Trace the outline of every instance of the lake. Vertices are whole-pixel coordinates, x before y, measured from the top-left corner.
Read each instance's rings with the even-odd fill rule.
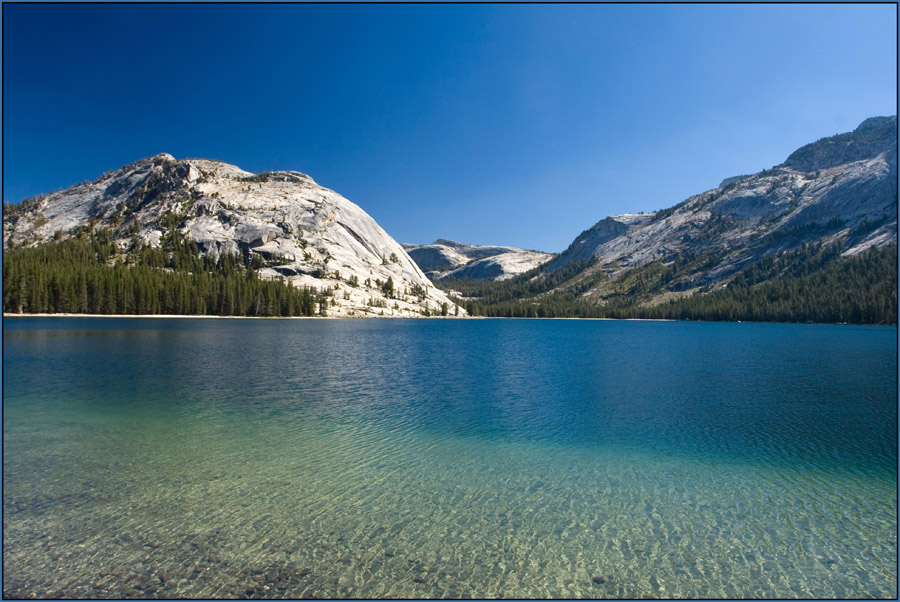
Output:
[[[549,598],[897,598],[897,330],[893,327],[775,324],[540,320],[314,320],[11,318],[3,320],[3,596],[118,598],[128,597]]]

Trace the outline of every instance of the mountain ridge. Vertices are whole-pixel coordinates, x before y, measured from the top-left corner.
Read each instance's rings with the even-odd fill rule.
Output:
[[[135,247],[158,247],[170,232],[196,245],[200,254],[215,259],[224,255],[240,256],[265,279],[283,278],[296,286],[329,291],[331,315],[390,315],[407,316],[438,313],[460,313],[442,291],[436,289],[405,251],[363,209],[331,190],[320,186],[309,176],[297,171],[274,171],[254,174],[224,162],[206,159],[176,159],[165,152],[107,172],[97,179],[24,202],[21,206],[4,206],[3,236],[4,248],[30,246],[67,238],[81,228],[110,228],[114,242],[123,253]]]
[[[448,239],[439,239],[426,245],[403,244],[409,255],[432,280],[447,280],[471,278],[479,279],[504,280],[525,272],[554,258],[553,254],[507,246],[470,244]]]
[[[657,260],[665,260],[689,247],[700,250],[722,249],[730,255],[729,264],[720,266],[721,276],[728,276],[737,268],[778,250],[793,248],[812,239],[842,240],[850,244],[844,253],[851,254],[897,239],[897,160],[896,117],[869,118],[853,132],[819,140],[793,152],[785,163],[756,174],[725,179],[724,186],[695,195],[668,209],[644,214],[628,214],[606,217],[581,234],[546,270],[553,271],[572,261],[594,257],[612,273],[618,269],[636,267]],[[863,229],[876,222],[881,224],[863,238],[853,233],[865,221]],[[806,171],[790,166],[799,164],[806,166]],[[844,157],[844,162],[834,164],[838,157]],[[855,136],[862,129],[863,137]]]
[[[553,255],[510,247],[473,245],[442,238],[429,245],[400,245],[360,208],[298,170],[272,171],[255,174],[217,160],[181,159],[162,153],[103,174],[100,178],[11,206],[4,204],[3,249],[29,247],[107,229],[118,251],[162,247],[177,237],[196,247],[197,253],[213,259],[238,256],[264,280],[285,279],[297,288],[313,289],[328,297],[332,315],[465,315],[462,304],[474,310],[471,299],[483,298],[521,306],[539,306],[551,299],[604,306],[647,308],[725,289],[731,282],[758,283],[790,271],[766,269],[748,274],[763,262],[801,260],[823,270],[838,257],[855,257],[897,244],[897,117],[866,118],[855,130],[821,139],[796,149],[783,163],[758,173],[727,178],[716,188],[694,195],[665,210],[605,217],[581,233],[561,254]],[[442,283],[439,291],[428,278]]]
[[[824,138],[797,149],[784,163],[758,173],[726,178],[719,187],[692,196],[667,209],[646,213],[632,213],[605,217],[581,233],[557,258],[500,286],[475,283],[440,283],[448,290],[453,290],[478,315],[628,317],[697,317],[739,319],[800,319],[827,316],[841,322],[840,304],[857,306],[856,319],[878,319],[896,323],[896,292],[884,287],[885,280],[867,281],[859,266],[871,264],[878,275],[896,283],[896,254],[872,253],[897,246],[897,117],[868,118],[852,132]],[[760,285],[781,291],[787,283],[796,288],[810,270],[830,274],[827,278],[808,280],[803,284],[829,282],[841,299],[794,290],[794,297],[778,300],[779,305],[791,305],[791,311],[775,311],[775,302],[756,296]],[[836,262],[858,256],[878,259],[846,263],[857,281],[878,290],[877,299],[866,299],[867,291],[853,291],[837,277]],[[799,299],[813,299],[831,309],[807,313],[795,306]],[[728,311],[711,310],[699,297],[716,294]],[[724,291],[734,282],[740,283],[742,299],[730,298]],[[771,305],[767,311],[746,305],[752,296],[755,304]],[[803,270],[790,269],[791,261],[803,263]],[[673,309],[659,309],[660,304],[672,305]]]

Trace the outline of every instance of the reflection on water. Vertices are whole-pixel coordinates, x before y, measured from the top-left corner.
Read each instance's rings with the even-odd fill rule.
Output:
[[[855,598],[897,596],[896,329],[827,326],[488,320],[469,321],[91,320],[4,320],[4,595],[28,597],[477,597]]]

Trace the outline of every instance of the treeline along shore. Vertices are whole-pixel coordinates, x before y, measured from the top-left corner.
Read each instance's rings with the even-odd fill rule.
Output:
[[[142,246],[136,241],[126,254],[121,252],[106,230],[85,231],[74,237],[34,247],[7,249],[3,257],[3,312],[10,313],[141,315],[302,316],[326,315],[328,303],[328,293],[305,288],[297,288],[279,279],[263,280],[240,256],[220,255],[216,260],[200,254],[195,244],[173,236],[162,248]]]
[[[729,286],[648,305],[641,292],[673,277],[676,267],[648,268],[604,304],[580,300],[579,292],[594,283],[584,282],[572,287],[559,287],[583,268],[577,265],[540,279],[530,272],[506,281],[452,281],[442,284],[473,317],[513,317],[644,319],[806,322],[884,324],[897,324],[897,243],[851,256],[841,256],[841,246],[813,244],[760,261],[734,276]],[[250,262],[238,255],[202,256],[194,243],[172,235],[159,247],[141,246],[137,240],[125,251],[112,241],[110,231],[84,229],[75,236],[38,246],[7,249],[3,257],[3,314],[169,315],[198,316],[296,317],[327,316],[332,291],[296,287],[281,279],[261,279]]]

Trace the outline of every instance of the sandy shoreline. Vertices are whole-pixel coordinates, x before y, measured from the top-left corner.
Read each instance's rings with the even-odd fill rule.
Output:
[[[636,319],[560,317],[556,318],[540,317],[498,317],[476,316],[391,316],[371,315],[349,316],[234,316],[200,315],[156,314],[92,314],[70,313],[3,313],[3,318],[130,318],[163,319],[176,318],[199,319],[300,319],[311,320],[334,319],[436,319],[471,319],[484,320],[491,319],[514,320],[562,320],[585,321],[638,321],[655,322],[678,321],[671,319]]]
[[[10,313],[3,313],[3,318],[121,318],[164,319],[232,319],[275,320],[330,320],[389,319],[408,320],[413,319],[492,320],[559,320],[582,321],[624,321],[647,322],[706,322],[702,320],[683,320],[658,318],[652,319],[626,318],[595,318],[561,317],[554,318],[542,317],[498,317],[476,316],[391,316],[371,315],[348,316],[344,315],[312,316],[240,316],[153,314],[88,314],[66,313],[30,313],[26,314]],[[714,321],[720,323],[799,324],[807,324],[807,322],[754,322],[737,320],[735,321]],[[897,324],[863,324],[871,326],[889,326],[897,328]],[[828,324],[847,325],[846,323],[814,323],[818,324]]]
[[[68,313],[29,313],[25,314],[11,313],[3,313],[3,318],[119,318],[140,318],[159,319],[180,318],[203,319],[324,319],[338,319],[338,316],[294,316],[288,317],[274,316],[270,317],[266,316],[234,316],[200,315],[155,314],[90,314]]]
[[[92,314],[70,313],[3,313],[3,318],[136,318],[159,319],[180,318],[191,319],[257,319],[261,320],[282,319],[298,319],[311,320],[334,319],[422,319],[426,316],[391,316],[371,315],[349,316],[241,316],[196,315],[162,314]],[[451,319],[469,318],[460,316],[432,316],[428,318]]]

